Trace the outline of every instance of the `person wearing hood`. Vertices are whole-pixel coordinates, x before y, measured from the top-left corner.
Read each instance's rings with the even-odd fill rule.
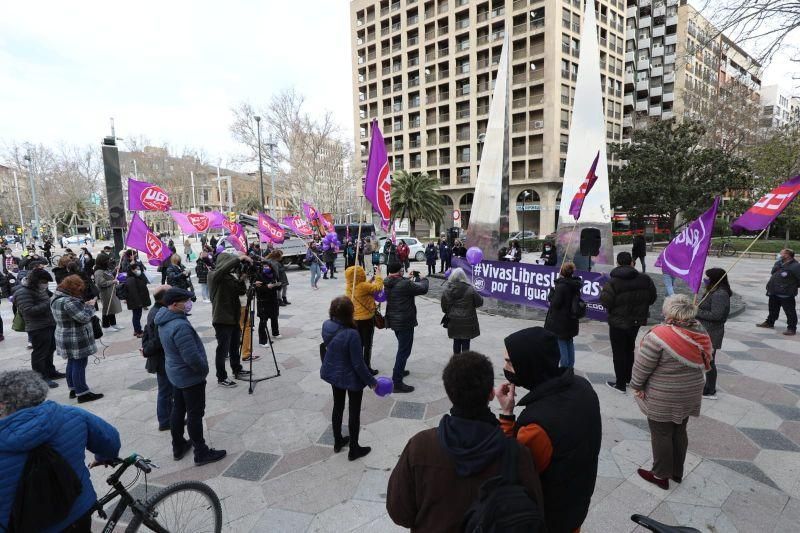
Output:
[[[582,278],[573,276],[576,266],[571,262],[567,262],[562,265],[559,278],[555,281],[555,285],[548,295],[549,307],[545,321],[544,328],[557,336],[561,357],[559,365],[563,367],[574,367],[575,359],[574,339],[579,333],[579,320],[573,313],[573,303],[580,295],[582,288]]]
[[[545,241],[543,245],[542,252],[540,256],[541,262],[546,266],[555,266],[557,263],[557,255],[555,247],[551,241]]]
[[[336,279],[334,268],[336,259],[336,252],[333,246],[329,245],[327,249],[323,250],[321,258],[324,262],[327,269],[323,276],[323,279],[328,279],[328,275],[330,274],[330,279]]]
[[[621,251],[617,256],[617,267],[610,272],[610,280],[601,289],[600,300],[608,314],[609,333],[615,376],[615,381],[605,383],[610,387],[623,395],[626,391],[626,386],[631,380],[636,340],[640,327],[647,324],[649,308],[657,299],[657,292],[651,277],[639,272],[633,267],[631,253]]]
[[[194,448],[194,464],[200,466],[220,460],[225,457],[227,451],[210,449],[205,442],[203,435],[203,419],[206,400],[205,396],[206,380],[209,370],[206,353],[201,339],[187,318],[192,308],[192,293],[183,289],[172,287],[163,294],[162,301],[163,307],[157,313],[154,320],[165,355],[165,369],[169,380],[173,387],[173,403],[170,421],[173,455],[176,461],[181,460],[190,449]],[[184,438],[184,425],[189,436],[189,442]]]
[[[414,532],[461,532],[466,511],[478,497],[481,486],[488,479],[500,474],[504,455],[511,444],[519,448],[517,470],[519,482],[541,510],[544,506],[542,487],[532,457],[524,446],[506,437],[488,404],[494,399],[494,371],[488,357],[476,352],[466,351],[451,357],[442,374],[443,386],[452,405],[450,413],[443,416],[437,428],[426,429],[413,436],[406,445],[389,479],[386,497],[386,509],[395,523]]]
[[[212,305],[212,324],[215,330],[217,345],[215,356],[216,376],[219,385],[225,387],[236,387],[236,382],[230,379],[225,368],[225,359],[229,360],[234,377],[249,376],[249,371],[243,369],[239,352],[241,330],[240,325],[243,313],[240,297],[246,294],[246,288],[244,280],[244,274],[238,272],[242,261],[252,264],[252,258],[241,252],[238,257],[228,253],[222,253],[217,256],[214,270],[208,273],[208,282],[210,297]],[[242,355],[251,356],[244,352]]]
[[[58,286],[50,304],[56,325],[55,334],[55,345],[57,354],[67,361],[66,370],[66,379],[69,390],[69,399],[77,398],[78,404],[101,399],[105,395],[92,392],[86,383],[86,370],[89,356],[95,354],[97,350],[93,332],[92,319],[95,315],[94,300],[83,301],[85,286],[83,281],[78,275],[69,275]]]
[[[596,481],[602,434],[599,400],[591,385],[585,378],[575,375],[574,368],[559,368],[560,353],[556,335],[540,327],[532,327],[516,332],[504,339],[506,350],[504,373],[508,382],[497,388],[496,395],[501,406],[500,424],[507,436],[514,437],[531,451],[541,480],[544,497],[544,514],[549,533],[563,533],[572,532],[579,528],[587,516]],[[514,415],[516,386],[530,390],[517,404],[525,408],[516,419]]]
[[[16,492],[30,451],[42,444],[48,444],[54,451],[62,456],[74,471],[80,483],[80,493],[63,520],[41,529],[41,533],[54,533],[64,531],[91,532],[91,511],[97,499],[85,461],[85,450],[95,453],[95,461],[109,460],[118,457],[121,445],[118,431],[100,417],[77,407],[63,405],[46,399],[48,391],[47,385],[35,371],[13,370],[0,373],[0,469],[3,473],[3,482],[0,486],[0,529],[5,531],[8,527]]]
[[[102,308],[102,328],[110,328],[116,331],[124,329],[116,324],[116,315],[122,311],[121,303],[116,294],[116,286],[118,282],[115,276],[115,273],[110,262],[110,256],[103,254],[98,254],[95,265],[94,281],[100,292],[99,298]]]
[[[480,335],[478,316],[476,310],[483,305],[483,298],[473,287],[463,269],[459,268],[453,268],[441,297],[441,308],[446,317],[446,327],[449,339],[453,339],[453,353],[456,354],[470,350],[470,341]]]
[[[364,360],[373,376],[379,372],[371,366],[371,357],[375,325],[375,315],[377,307],[374,297],[377,293],[383,290],[383,280],[378,272],[373,272],[372,278],[367,282],[365,269],[360,266],[346,268],[345,273],[346,286],[345,294],[351,297],[354,307],[354,318],[362,346]]]
[[[704,372],[709,370],[713,350],[711,338],[696,319],[697,308],[688,295],[675,295],[665,299],[662,310],[665,320],[663,324],[654,327],[643,337],[634,365],[631,386],[640,409],[647,418],[650,430],[653,455],[652,470],[638,469],[638,474],[647,481],[665,490],[669,489],[669,479],[681,484],[684,472],[684,464],[688,446],[687,423],[690,416],[699,417],[704,385]]]
[[[409,393],[414,391],[414,387],[404,383],[403,378],[408,375],[406,364],[413,348],[414,328],[418,325],[415,297],[428,293],[429,282],[428,278],[421,279],[418,272],[412,271],[408,278],[404,278],[401,273],[402,266],[398,261],[388,264],[387,270],[389,275],[383,283],[387,301],[386,310],[386,326],[394,331],[398,344],[392,378],[395,393]]]
[[[34,371],[38,372],[52,389],[59,385],[52,380],[66,377],[66,375],[57,371],[53,364],[53,358],[56,348],[55,334],[56,324],[50,305],[50,298],[51,294],[48,289],[48,283],[54,280],[49,273],[42,269],[33,269],[14,290],[14,304],[23,317],[28,338],[32,345],[31,366]]]
[[[345,446],[349,446],[348,459],[352,461],[370,454],[371,447],[360,446],[359,441],[361,404],[365,387],[375,388],[377,381],[369,371],[364,360],[360,340],[354,321],[354,307],[352,301],[346,296],[340,296],[332,300],[329,310],[329,319],[323,323],[321,335],[325,348],[320,374],[321,378],[331,385],[333,393],[332,430],[334,437],[334,450],[337,454]],[[343,436],[341,430],[344,408],[346,397],[349,405],[348,437]]]
[[[126,301],[127,308],[132,312],[132,325],[134,330],[133,335],[138,338],[142,337],[143,328],[142,330],[141,320],[143,309],[150,307],[152,303],[148,288],[148,280],[143,270],[139,264],[131,259],[127,272],[127,277],[125,281],[127,298]]]

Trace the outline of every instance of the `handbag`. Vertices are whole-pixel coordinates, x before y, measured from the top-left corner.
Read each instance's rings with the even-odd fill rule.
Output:
[[[93,336],[95,340],[99,339],[104,335],[100,319],[96,315],[92,315],[91,321],[93,332]]]
[[[12,330],[18,332],[25,332],[25,323],[24,318],[21,312],[18,309],[14,316],[12,324]]]
[[[445,313],[442,318],[440,322],[443,328],[447,329],[449,324],[450,319],[449,314]]]
[[[377,329],[385,329],[386,325],[385,318],[382,314],[379,309],[376,309],[374,316],[374,327]]]

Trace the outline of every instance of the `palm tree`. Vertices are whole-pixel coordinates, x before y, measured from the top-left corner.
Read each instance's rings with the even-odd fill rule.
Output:
[[[408,217],[411,235],[415,234],[415,224],[417,220],[424,220],[433,225],[442,221],[444,214],[440,195],[436,190],[439,184],[435,178],[431,178],[427,173],[409,173],[404,170],[399,170],[392,173],[391,202],[392,218],[402,219]]]

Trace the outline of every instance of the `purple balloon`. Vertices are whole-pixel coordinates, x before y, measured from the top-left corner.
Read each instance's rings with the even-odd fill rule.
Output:
[[[393,392],[393,383],[392,379],[384,376],[381,376],[376,379],[377,383],[374,390],[376,394],[381,397],[385,397]]]
[[[119,273],[116,279],[121,283],[123,283],[125,282],[127,278],[127,274],[125,273]]]
[[[470,265],[474,266],[478,264],[482,261],[483,257],[483,253],[481,249],[475,246],[468,248],[466,254],[466,258]]]
[[[381,303],[385,302],[387,298],[384,290],[380,290],[374,294],[374,300],[379,303]]]
[[[447,279],[450,277],[452,270],[452,268],[448,268],[444,273],[444,278]]]
[[[320,269],[323,274],[327,273],[328,269],[327,266],[321,264]]]
[[[325,251],[329,250],[331,246],[329,242],[323,242],[322,248],[324,252]]]

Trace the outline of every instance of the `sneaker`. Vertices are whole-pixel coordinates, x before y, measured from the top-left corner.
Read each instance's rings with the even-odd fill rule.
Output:
[[[77,397],[78,403],[84,403],[94,401],[100,399],[104,397],[104,395],[99,393],[88,392]]]
[[[184,441],[181,447],[177,449],[173,448],[173,457],[175,461],[180,461],[192,448],[192,444],[188,441]]]
[[[406,384],[402,382],[398,383],[395,383],[393,388],[393,392],[396,393],[410,393],[414,391],[415,389],[414,387]]]
[[[244,362],[249,362],[250,360],[255,361],[259,360],[262,357],[259,355],[251,355],[250,357],[241,359]]]
[[[284,299],[283,302],[286,305],[291,305],[291,302],[287,301],[289,300]]]
[[[636,470],[640,477],[664,490],[669,490],[669,479],[661,479],[655,476],[652,471],[645,470],[645,469],[640,468]]]
[[[616,385],[616,382],[607,381],[606,384],[609,387],[613,389],[617,392],[621,394],[625,394],[627,390],[623,389],[619,389]]]
[[[269,343],[259,343],[259,346],[264,347],[269,347]]]
[[[205,303],[209,303],[212,302],[208,299],[203,299],[203,302]]]
[[[251,371],[242,369],[235,374],[235,378],[238,379],[250,377]]]
[[[367,455],[371,452],[371,447],[366,447],[358,446],[356,447],[351,447],[348,453],[348,457],[349,461],[353,461],[358,459]]]
[[[775,326],[766,321],[764,321],[764,322],[756,324],[756,327],[773,329],[772,328]]]
[[[220,460],[224,458],[227,454],[226,450],[216,450],[212,448],[209,448],[202,454],[200,456],[196,456],[194,462],[196,466],[201,466],[215,462]]]
[[[46,382],[49,388],[53,389],[58,387],[60,385],[54,381],[50,380],[46,380]]]
[[[229,388],[237,386],[236,382],[230,379],[227,378],[225,379],[217,382],[219,386]]]
[[[350,441],[350,437],[348,436],[343,436],[341,440],[334,443],[334,451],[335,453],[339,453],[343,447],[348,446]]]
[[[410,375],[410,371],[408,370],[404,370],[403,373],[403,377],[408,377]]]
[[[272,337],[277,339],[281,337],[280,333],[276,333],[278,334],[273,334]]]
[[[710,400],[717,400],[718,398],[716,394],[705,394],[705,392],[702,396],[703,399]]]
[[[69,393],[69,398],[71,399],[75,399],[76,397],[76,392],[74,390],[70,390]]]
[[[783,332],[783,335],[788,336],[795,336],[797,331],[788,329]]]
[[[158,429],[159,432],[168,431],[170,431],[171,427],[168,423],[167,425],[159,426]]]
[[[27,349],[31,349],[33,348],[32,343],[28,342],[26,346]]]

